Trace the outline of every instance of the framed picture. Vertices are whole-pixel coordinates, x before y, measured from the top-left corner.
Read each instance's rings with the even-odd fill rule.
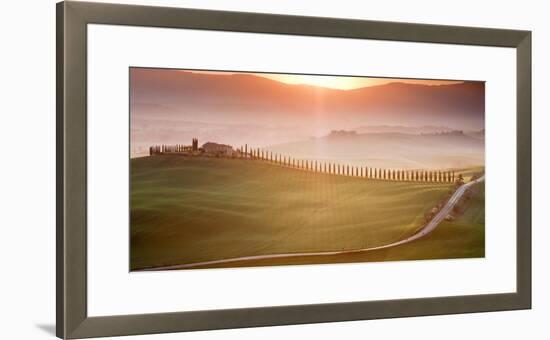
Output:
[[[531,308],[531,33],[526,31],[121,5],[62,1],[57,7],[57,334],[61,339],[372,319]]]

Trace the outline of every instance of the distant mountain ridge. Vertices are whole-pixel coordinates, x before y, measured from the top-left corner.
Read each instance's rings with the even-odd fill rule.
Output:
[[[306,85],[292,85],[249,74],[234,74],[228,75],[197,73],[182,71],[138,68],[131,71],[131,92],[132,118],[141,119],[150,119],[154,116],[169,119],[181,119],[182,114],[186,114],[186,118],[207,120],[226,119],[220,116],[219,110],[232,114],[235,120],[253,119],[268,122],[274,119],[283,119],[291,125],[293,121],[320,118],[331,124],[364,124],[366,119],[370,125],[396,124],[409,125],[442,125],[462,129],[478,130],[484,127],[484,112],[485,100],[483,82],[468,82],[445,85],[426,85],[397,82],[349,90],[342,90]],[[151,109],[151,105],[162,105],[164,109],[156,111]]]
[[[421,126],[412,126],[390,125],[375,125],[371,126],[361,126],[353,129],[359,133],[385,133],[392,132],[410,134],[419,134],[448,132],[453,130],[451,128],[444,126],[433,126],[429,125]]]

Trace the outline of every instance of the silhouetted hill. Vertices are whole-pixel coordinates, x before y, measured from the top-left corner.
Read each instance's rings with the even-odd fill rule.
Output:
[[[444,126],[433,126],[429,125],[421,126],[413,126],[391,125],[374,125],[370,126],[361,126],[354,129],[357,133],[396,133],[413,134],[417,135],[419,134],[438,133],[451,131],[452,129],[448,127]]]
[[[485,137],[485,129],[481,129],[483,130],[475,131],[471,131],[467,132],[468,135],[473,137],[478,138],[484,139]]]
[[[220,111],[233,113],[233,119],[240,120],[253,119],[257,122],[285,122],[290,124],[294,121],[310,120],[320,117],[328,124],[340,124],[344,121],[350,124],[364,125],[366,119],[370,125],[392,124],[399,125],[442,125],[457,128],[479,129],[483,127],[484,107],[484,82],[470,82],[446,85],[425,85],[396,82],[382,85],[349,90],[342,90],[304,85],[291,85],[248,74],[210,74],[168,70],[150,69],[132,69],[131,77],[132,118],[149,120],[151,111],[146,105],[162,102],[164,109],[155,111],[156,118],[181,119],[182,113],[186,113],[185,119],[197,119],[212,121],[217,119],[227,121],[227,115],[219,115]]]

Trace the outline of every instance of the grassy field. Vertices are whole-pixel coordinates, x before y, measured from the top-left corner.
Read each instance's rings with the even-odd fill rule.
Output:
[[[283,253],[346,250],[383,245],[409,236],[422,226],[424,214],[452,190],[450,186],[442,185],[375,181],[358,178],[308,173],[303,171],[284,168],[256,161],[170,156],[156,156],[131,159],[131,269],[165,266],[244,256]],[[251,265],[346,262],[433,258],[472,257],[483,256],[483,195],[479,194],[467,203],[471,205],[457,221],[445,222],[426,238],[392,249],[355,255],[283,259],[241,263],[224,266]]]
[[[486,169],[482,166],[478,166],[478,167],[465,168],[459,169],[453,169],[457,177],[461,173],[465,181],[466,182],[470,181],[474,175],[478,175],[484,173]]]
[[[394,261],[436,259],[479,258],[485,256],[485,203],[484,182],[475,186],[473,197],[465,202],[462,214],[454,221],[450,222],[444,221],[431,233],[416,241],[391,248],[369,251],[358,253],[317,257],[292,257],[292,264],[337,263]],[[283,259],[268,259],[264,260],[229,263],[224,265],[233,267],[279,265],[286,263]],[[220,266],[204,266],[200,268],[212,268]]]

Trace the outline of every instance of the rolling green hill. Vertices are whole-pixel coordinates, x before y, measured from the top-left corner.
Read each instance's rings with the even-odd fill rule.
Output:
[[[425,183],[387,182],[323,174],[314,174],[255,161],[233,159],[193,158],[174,156],[155,156],[131,159],[130,183],[131,217],[131,270],[245,256],[284,253],[348,250],[382,245],[405,238],[422,226],[424,214],[452,190],[451,186]],[[338,257],[302,259],[296,258],[258,263],[279,264],[343,262]],[[430,254],[423,254],[424,258],[431,258]]]
[[[327,256],[305,257],[292,257],[292,264],[339,263],[364,262],[398,261],[409,260],[476,258],[485,257],[485,205],[484,182],[475,186],[475,195],[465,203],[463,212],[454,222],[444,221],[431,233],[413,242],[389,248],[362,252]],[[228,263],[224,264],[225,267],[262,266],[287,264],[288,259],[269,259]],[[200,268],[210,268],[221,267],[221,265],[200,266]]]

